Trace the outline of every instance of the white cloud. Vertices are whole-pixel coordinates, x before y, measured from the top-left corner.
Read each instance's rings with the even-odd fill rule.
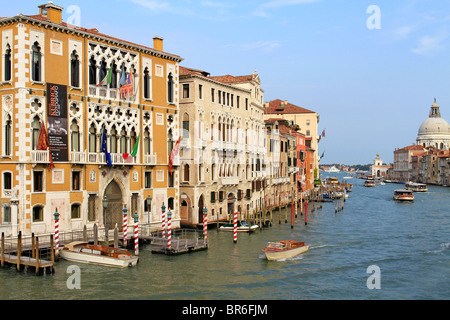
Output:
[[[173,9],[169,3],[167,2],[162,1],[158,0],[129,0],[132,2],[150,10],[155,12],[168,11],[172,11]]]
[[[406,38],[411,34],[414,29],[413,27],[407,26],[402,26],[404,27],[400,27],[395,30],[394,31],[394,37],[397,39],[401,40]]]
[[[438,36],[432,37],[428,36],[422,37],[419,41],[419,46],[411,51],[415,53],[422,55],[432,54],[433,53],[444,47],[443,42],[448,37],[445,35],[440,35],[442,36]]]

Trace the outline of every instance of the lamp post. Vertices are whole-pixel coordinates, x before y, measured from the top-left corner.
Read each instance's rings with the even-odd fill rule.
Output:
[[[109,240],[108,229],[106,219],[106,212],[108,205],[109,202],[107,197],[108,196],[104,195],[103,200],[104,218],[103,216],[104,220],[105,236],[105,241],[107,246],[109,246]]]
[[[146,200],[147,204],[148,218],[148,223],[150,226],[150,217],[151,207],[152,199],[150,195],[149,194]]]

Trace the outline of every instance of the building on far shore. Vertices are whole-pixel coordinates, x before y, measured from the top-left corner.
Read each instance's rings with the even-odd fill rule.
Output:
[[[394,166],[390,165],[387,165],[383,164],[383,162],[378,153],[377,156],[375,160],[374,159],[374,163],[371,167],[371,171],[373,176],[379,178],[386,178],[388,175],[389,177],[389,172],[392,168]]]

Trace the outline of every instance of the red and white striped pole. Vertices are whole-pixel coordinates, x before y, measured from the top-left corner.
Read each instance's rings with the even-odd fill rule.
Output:
[[[165,238],[166,224],[166,215],[165,210],[166,208],[163,202],[162,209],[162,238]]]
[[[134,229],[135,233],[134,237],[135,245],[135,254],[136,256],[139,255],[139,231],[138,220],[138,216],[137,211],[134,216]]]
[[[204,207],[203,212],[203,227],[204,241],[206,245],[207,243],[207,238],[208,220],[208,216],[207,209],[208,208]]]
[[[128,234],[127,236],[128,228],[128,214],[126,205],[124,205],[123,214],[123,239],[124,247],[127,247],[127,240]]]
[[[171,234],[172,236],[171,229],[171,222],[172,214],[169,208],[168,215],[168,248],[170,251],[171,247]]]
[[[56,207],[56,210],[54,214],[55,220],[55,256],[58,256],[59,254],[59,221],[60,213],[59,215],[58,210]]]
[[[234,243],[237,243],[237,219],[238,215],[237,210],[235,210],[234,215]]]

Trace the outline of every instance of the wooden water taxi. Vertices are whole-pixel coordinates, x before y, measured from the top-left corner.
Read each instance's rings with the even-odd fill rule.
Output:
[[[426,184],[410,182],[409,182],[405,184],[405,188],[406,190],[410,190],[414,192],[427,192],[428,190],[428,188]]]
[[[394,200],[403,201],[414,201],[415,198],[414,195],[413,191],[409,190],[395,190],[394,193]]]
[[[288,240],[273,242],[269,242],[267,246],[261,250],[263,251],[268,261],[276,260],[287,259],[297,256],[306,252],[309,250],[309,245],[307,245],[303,242]]]
[[[84,263],[124,268],[135,266],[138,262],[139,258],[126,250],[106,246],[96,245],[90,245],[86,242],[77,241],[66,245],[60,252],[60,256],[65,259],[70,261]]]
[[[371,179],[367,179],[364,184],[365,187],[375,187],[375,185],[376,187],[375,180]]]
[[[246,221],[242,221],[237,223],[237,232],[252,232],[259,228],[259,225],[255,224],[253,224],[250,226]],[[224,231],[233,232],[234,230],[234,225],[232,222],[231,224],[227,224],[223,225],[219,228],[221,230],[219,231]]]

